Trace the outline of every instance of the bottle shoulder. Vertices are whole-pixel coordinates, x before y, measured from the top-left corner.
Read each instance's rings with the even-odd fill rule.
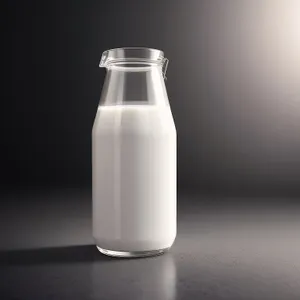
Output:
[[[152,106],[150,105],[138,106],[131,105],[133,106],[108,107],[99,107],[95,119],[93,129],[93,133],[106,132],[129,132],[139,134],[155,132],[167,133],[172,132],[176,133],[173,117],[169,106]]]

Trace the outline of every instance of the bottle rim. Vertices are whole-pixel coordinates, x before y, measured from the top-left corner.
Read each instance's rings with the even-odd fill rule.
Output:
[[[99,66],[102,67],[106,67],[110,65],[117,64],[123,64],[127,62],[132,64],[137,63],[159,64],[163,64],[165,61],[164,52],[160,50],[152,48],[140,47],[124,47],[120,48],[115,48],[107,50],[103,52]]]

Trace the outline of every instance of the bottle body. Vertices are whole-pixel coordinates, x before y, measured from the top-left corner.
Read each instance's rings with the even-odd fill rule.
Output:
[[[163,99],[151,99],[154,101],[128,101],[117,105],[111,104],[105,106],[106,100],[101,98],[94,123],[92,134],[93,203],[93,235],[98,249],[105,254],[116,256],[144,256],[157,254],[171,247],[176,237],[176,159],[176,131],[166,92],[163,92]],[[106,97],[108,93],[105,92],[101,95]],[[158,78],[160,85],[162,78]]]

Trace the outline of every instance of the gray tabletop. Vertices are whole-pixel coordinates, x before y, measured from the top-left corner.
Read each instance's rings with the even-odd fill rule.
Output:
[[[146,299],[284,299],[300,299],[300,206],[290,199],[281,199],[274,201],[262,199],[218,197],[209,197],[193,195],[179,195],[178,200],[178,235],[175,243],[169,252],[161,256],[139,259],[117,259],[106,257],[99,253],[94,245],[91,235],[91,195],[89,191],[75,190],[62,190],[9,193],[3,195],[4,204],[0,214],[1,238],[1,260],[0,277],[1,299]]]

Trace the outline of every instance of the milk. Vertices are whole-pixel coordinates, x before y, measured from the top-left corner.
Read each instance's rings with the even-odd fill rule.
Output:
[[[171,111],[168,105],[127,105],[99,106],[93,127],[92,140],[93,188],[93,234],[96,244],[99,248],[113,251],[136,252],[170,248],[173,243],[176,235],[176,132]]]

